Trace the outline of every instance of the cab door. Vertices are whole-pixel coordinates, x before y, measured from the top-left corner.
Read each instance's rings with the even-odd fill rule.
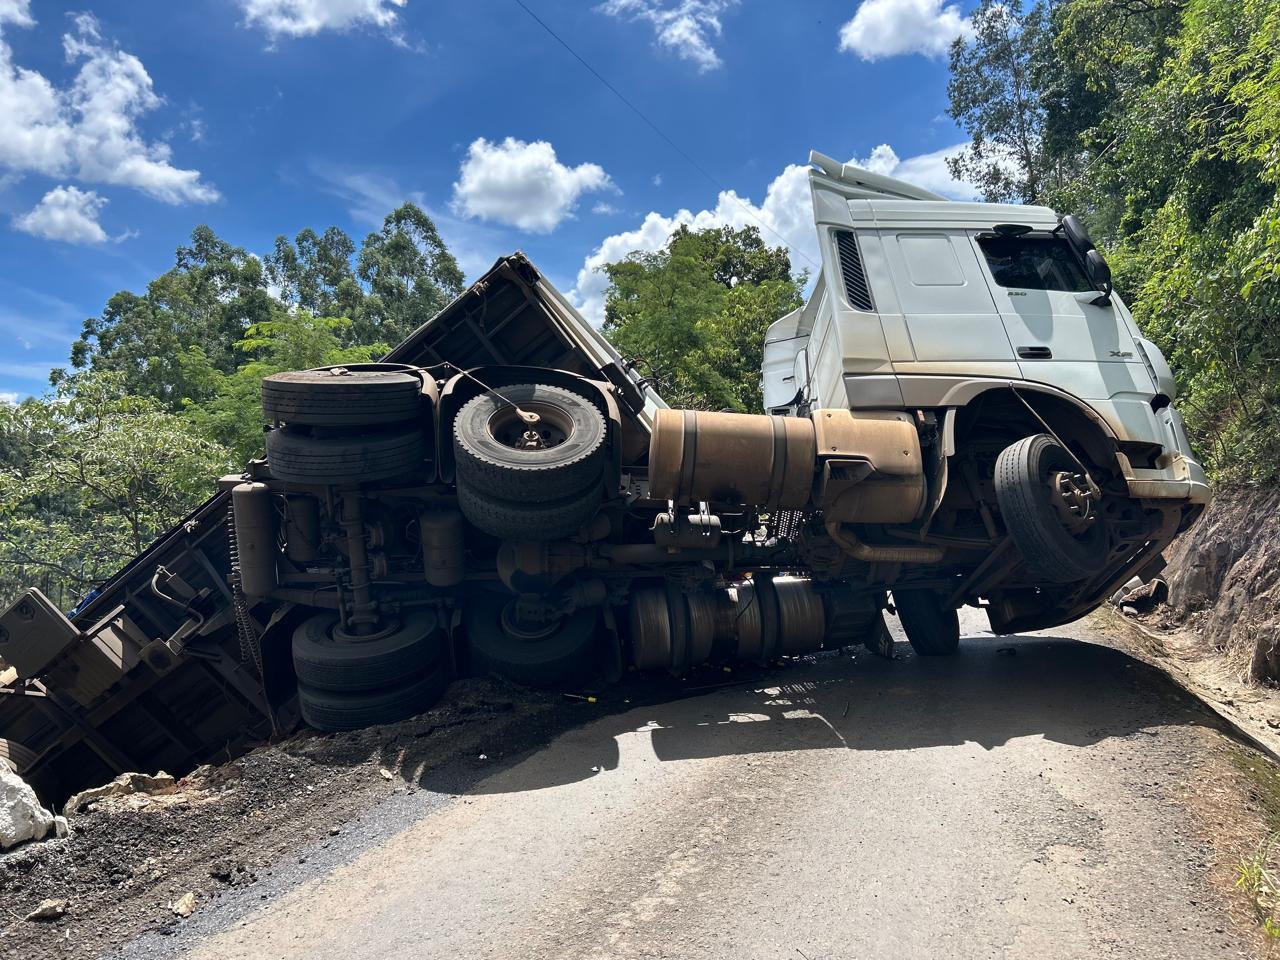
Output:
[[[1134,344],[1134,329],[1117,296],[1107,305],[1095,304],[1100,292],[1092,287],[1065,239],[1041,230],[1016,236],[1000,235],[987,231],[973,231],[970,238],[1024,379],[1050,384],[1085,399],[1108,399],[1124,393],[1150,393],[1150,380]]]
[[[1010,342],[966,231],[960,230],[881,230],[880,236],[895,291],[900,319],[892,317],[889,303],[880,307],[888,335],[895,319],[905,327],[906,338],[888,337],[895,367],[901,373],[939,373],[956,372],[1000,376],[1018,376],[1016,362]]]

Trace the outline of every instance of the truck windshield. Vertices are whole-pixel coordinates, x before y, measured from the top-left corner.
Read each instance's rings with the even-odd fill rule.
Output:
[[[1084,292],[1092,289],[1072,251],[1065,240],[1055,237],[980,235],[978,242],[996,283],[1002,287],[1053,291]]]

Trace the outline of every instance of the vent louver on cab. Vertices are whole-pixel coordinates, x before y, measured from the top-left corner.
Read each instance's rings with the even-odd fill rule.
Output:
[[[857,309],[870,312],[874,310],[874,305],[866,278],[856,238],[852,232],[839,230],[835,234],[845,291],[850,304]]]

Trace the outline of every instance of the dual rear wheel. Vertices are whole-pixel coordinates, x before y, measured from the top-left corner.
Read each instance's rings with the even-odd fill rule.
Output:
[[[293,660],[297,676],[300,710],[307,723],[317,729],[330,731],[349,730],[373,724],[394,722],[427,710],[442,694],[453,676],[447,633],[434,608],[409,609],[368,636],[345,632],[336,613],[318,613],[295,628],[292,644]]]
[[[426,408],[419,375],[395,364],[355,364],[346,366],[274,374],[263,381],[261,397],[264,418],[276,425],[266,438],[267,459],[272,476],[281,481],[305,484],[343,485],[398,477],[421,467],[430,449],[422,418]]]

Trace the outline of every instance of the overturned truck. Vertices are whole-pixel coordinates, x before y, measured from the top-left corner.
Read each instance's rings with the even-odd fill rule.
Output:
[[[710,661],[760,662],[860,643],[881,654],[891,649],[882,615],[892,608],[919,655],[950,655],[958,650],[958,606],[982,606],[996,634],[1053,626],[1085,615],[1130,577],[1159,568],[1161,550],[1199,515],[1210,494],[1173,405],[1174,381],[1160,352],[1140,335],[1081,223],[1043,208],[961,203],[813,154],[810,175],[822,267],[808,303],[769,328],[763,373],[766,410],[759,415],[671,409],[520,253],[507,257],[378,363],[278,374],[263,384],[267,456],[219,483],[219,491],[66,617],[33,589],[0,618],[0,755],[52,798],[130,768],[188,769],[303,722],[328,731],[402,719],[428,708],[456,676],[494,672],[525,684],[561,687],[619,677],[628,668],[682,673]]]

